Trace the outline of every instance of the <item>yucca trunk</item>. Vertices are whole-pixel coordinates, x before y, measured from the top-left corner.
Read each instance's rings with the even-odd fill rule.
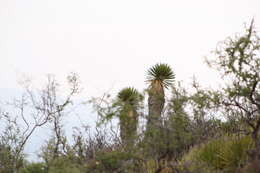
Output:
[[[165,151],[165,144],[164,140],[165,132],[163,125],[162,115],[165,103],[165,96],[164,89],[167,89],[173,82],[175,76],[169,65],[160,63],[155,65],[148,70],[147,82],[149,83],[148,94],[148,113],[146,131],[144,141],[144,145],[146,145],[146,153],[148,157],[154,158],[162,158],[162,152]]]
[[[161,85],[155,85],[154,87],[153,85],[149,91],[148,106],[148,117],[147,126],[148,130],[151,128],[160,128],[162,124],[162,113],[164,106],[165,102],[165,98],[164,89]]]
[[[127,147],[132,147],[134,144],[135,139],[137,135],[137,131],[138,117],[136,110],[132,109],[131,109],[127,111],[123,110],[121,115],[120,118],[120,135],[123,145],[125,145]]]
[[[145,137],[145,144],[147,145],[146,149],[149,157],[157,157],[160,152],[162,147],[164,146],[162,138],[163,137],[162,120],[162,114],[165,102],[164,94],[164,90],[162,86],[155,86],[157,87],[152,86],[149,91],[148,106],[148,110],[147,127]]]

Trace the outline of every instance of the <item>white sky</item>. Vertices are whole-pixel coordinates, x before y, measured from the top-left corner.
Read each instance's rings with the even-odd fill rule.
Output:
[[[256,26],[260,29],[260,0],[254,0],[153,0],[45,0],[0,0],[0,74],[1,88],[10,89],[16,89],[18,80],[23,74],[40,79],[47,73],[52,73],[63,79],[71,71],[77,72],[81,76],[82,85],[87,93],[83,97],[99,96],[111,88],[117,90],[126,86],[134,86],[141,90],[145,88],[145,75],[148,68],[158,62],[169,63],[175,72],[178,80],[189,80],[195,74],[202,83],[209,84],[217,80],[216,75],[203,64],[203,58],[211,53],[218,42],[235,33],[243,31],[244,23],[249,23],[252,17],[255,17]]]
[[[255,17],[256,25],[259,26],[260,14],[259,8],[260,0],[220,0],[216,1],[204,0],[189,1],[163,0],[70,0],[0,0],[0,74],[1,88],[16,88],[19,77],[23,74],[28,75],[34,78],[39,78],[48,73],[56,74],[59,78],[64,77],[71,71],[77,72],[81,77],[82,83],[89,96],[102,93],[112,87],[117,88],[132,85],[140,89],[144,88],[145,73],[148,68],[158,62],[164,62],[171,65],[179,80],[186,80],[191,78],[194,73],[203,82],[208,82],[212,77],[209,69],[203,63],[203,57],[209,54],[215,47],[217,42],[235,33],[243,30],[244,23]]]

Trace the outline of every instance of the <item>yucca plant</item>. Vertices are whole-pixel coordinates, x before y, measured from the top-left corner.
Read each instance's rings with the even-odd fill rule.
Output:
[[[165,103],[165,89],[169,87],[173,84],[175,76],[170,66],[166,64],[158,63],[150,68],[147,73],[147,79],[146,81],[149,85],[147,90],[148,92],[148,113],[146,130],[144,143],[147,156],[150,157],[160,157],[163,153],[167,152],[166,138],[162,124],[162,113]]]
[[[148,85],[149,83],[148,92],[149,97],[148,100],[148,105],[149,109],[148,116],[147,128],[149,128],[157,124],[158,126],[160,123],[161,115],[164,107],[165,101],[165,94],[164,89],[167,88],[172,85],[173,81],[174,83],[175,76],[171,68],[168,64],[167,64],[160,63],[153,66],[148,70],[147,79]]]
[[[119,112],[120,134],[122,142],[127,146],[130,146],[134,144],[134,141],[137,133],[138,115],[138,108],[140,107],[140,103],[143,99],[143,97],[135,88],[131,87],[128,87],[123,89],[118,93],[117,97],[117,101],[116,103],[118,107],[119,105],[120,110]]]

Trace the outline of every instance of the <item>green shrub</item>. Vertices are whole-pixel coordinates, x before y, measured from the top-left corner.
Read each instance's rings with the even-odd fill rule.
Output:
[[[104,172],[108,173],[109,172],[137,172],[134,170],[138,169],[138,161],[136,157],[131,153],[118,151],[113,151],[109,152],[102,152],[97,154],[97,158],[91,163],[89,163],[88,170],[92,172],[96,172],[100,173]]]
[[[194,147],[182,160],[182,164],[190,163],[189,169],[198,169],[198,167],[208,167],[208,169],[218,170],[222,170],[224,172],[231,173],[235,172],[235,170],[245,163],[248,158],[247,157],[246,151],[252,148],[253,148],[253,142],[251,138],[249,137],[240,137],[231,136],[227,137],[224,137],[217,139],[212,140],[207,143],[200,146]]]
[[[21,173],[47,173],[46,169],[46,165],[45,165],[42,163],[30,163],[21,170]]]
[[[84,168],[84,166],[77,163],[72,160],[67,158],[65,156],[63,157],[59,157],[53,160],[52,160],[51,164],[50,164],[48,169],[48,173],[83,173],[83,172],[85,173]]]

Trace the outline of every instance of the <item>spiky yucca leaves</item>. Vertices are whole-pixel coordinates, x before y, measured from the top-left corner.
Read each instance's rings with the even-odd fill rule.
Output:
[[[167,64],[160,63],[155,65],[148,70],[147,81],[149,84],[148,92],[149,96],[148,101],[149,112],[148,121],[147,127],[151,126],[158,124],[159,126],[161,114],[165,103],[165,96],[164,89],[167,88],[174,82],[175,76],[171,68],[168,64]]]
[[[124,144],[129,147],[133,145],[137,133],[138,115],[137,111],[140,105],[140,103],[143,99],[143,97],[136,89],[131,87],[129,87],[122,89],[118,94],[117,99],[118,97],[117,104],[119,107],[120,105],[120,112],[119,116],[120,124],[120,134],[123,144]]]
[[[123,89],[118,93],[117,98],[118,96],[118,98],[121,102],[129,104],[135,107],[136,105],[137,107],[139,103],[143,98],[143,97],[135,88],[131,87],[128,87]]]
[[[147,82],[151,83],[150,84],[150,87],[153,87],[159,85],[164,88],[167,88],[174,82],[175,76],[171,68],[168,64],[159,63],[155,65],[148,70]]]

